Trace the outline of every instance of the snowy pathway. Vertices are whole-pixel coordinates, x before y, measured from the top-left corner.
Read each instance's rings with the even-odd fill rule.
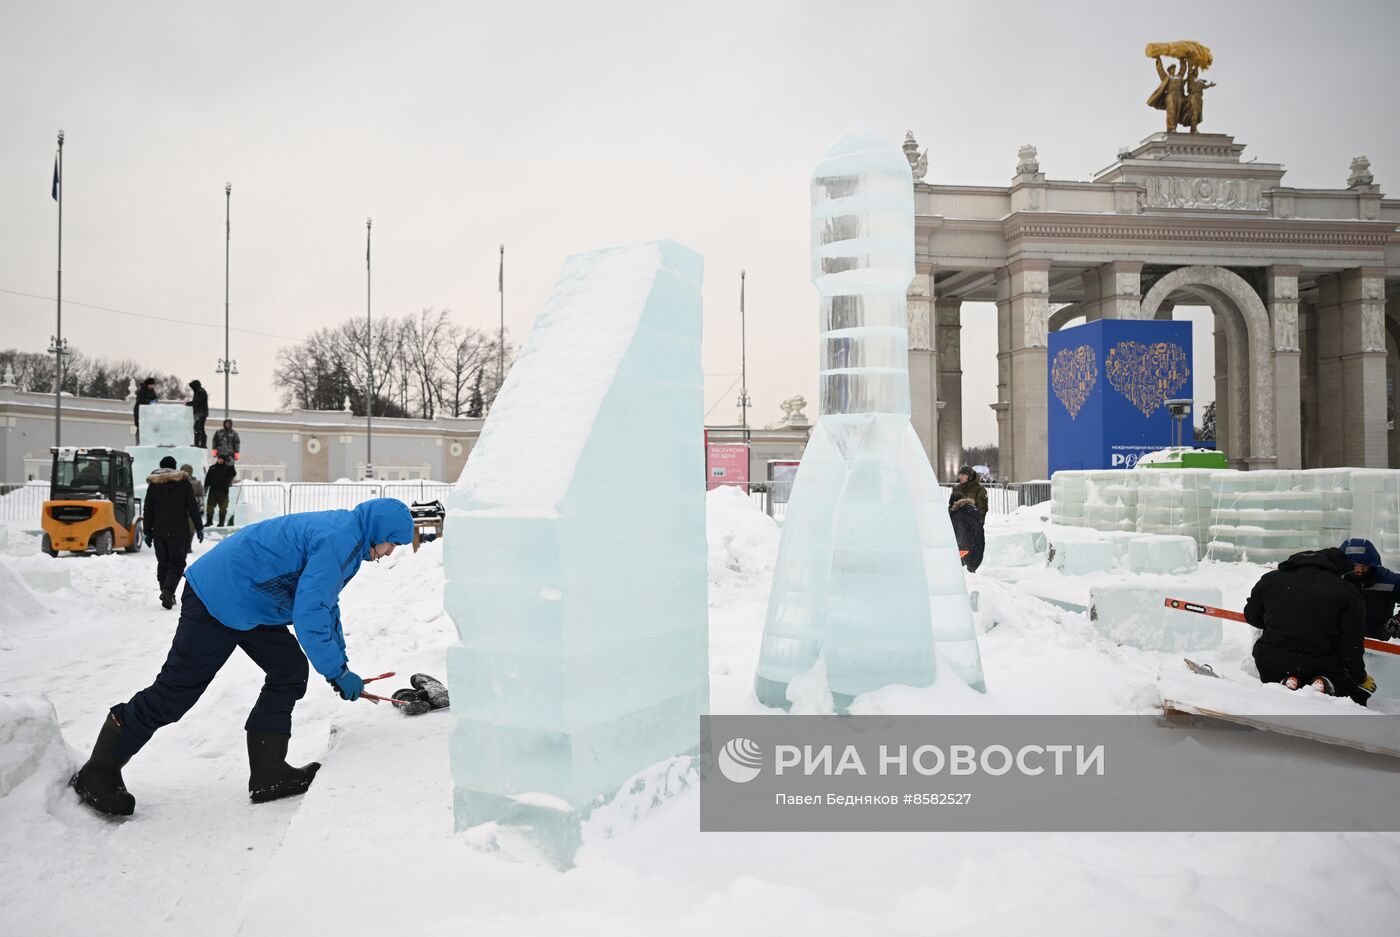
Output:
[[[453,833],[445,735],[452,720],[444,713],[408,720],[384,706],[343,703],[315,676],[297,713],[291,760],[325,759],[318,781],[304,798],[255,807],[247,802],[243,721],[260,685],[260,671],[238,654],[182,723],[164,729],[124,773],[139,805],[131,821],[110,823],[79,806],[56,769],[34,776],[0,799],[0,901],[4,934],[163,935],[549,934],[942,934],[973,933],[1226,935],[1385,931],[1400,913],[1400,836],[1334,834],[833,835],[699,834],[694,775],[659,765],[589,822],[576,868],[563,875],[528,861],[528,848],[503,831]],[[56,613],[17,621],[0,613],[0,693],[14,697],[49,696],[74,759],[84,758],[107,707],[148,683],[162,660],[177,618],[157,605],[151,554],[50,561],[14,533],[0,560],[8,570],[61,561],[72,574],[72,589],[36,595]],[[862,711],[1147,712],[1155,705],[1155,679],[1164,657],[1106,645],[1084,621],[982,574],[983,618],[993,610],[1003,623],[983,638],[989,695],[983,698],[947,680],[931,690],[890,689],[860,700]],[[345,594],[347,638],[354,665],[366,673],[437,673],[454,629],[441,610],[441,545],[364,568]],[[750,688],[776,538],[760,515],[715,515],[711,510],[711,680],[715,712],[757,712]],[[1237,603],[1252,572],[1204,567]],[[1243,655],[1248,634],[1237,634],[1213,658],[1226,666]]]

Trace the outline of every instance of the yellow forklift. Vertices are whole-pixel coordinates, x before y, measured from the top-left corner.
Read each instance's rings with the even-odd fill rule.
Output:
[[[61,551],[106,555],[119,548],[129,553],[139,552],[142,545],[140,505],[134,495],[131,456],[123,450],[103,447],[52,447],[51,497],[43,504],[41,525],[44,532],[41,549],[53,558]]]

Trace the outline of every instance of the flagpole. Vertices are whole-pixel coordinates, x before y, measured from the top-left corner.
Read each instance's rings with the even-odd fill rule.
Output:
[[[741,392],[740,397],[741,419],[745,444],[750,442],[750,434],[748,425],[747,412],[749,405],[749,397],[747,391],[746,368],[746,332],[745,289],[746,271],[741,268],[741,289],[740,302],[741,324]]]
[[[226,182],[225,190],[226,198],[226,240],[225,263],[225,354],[223,363],[224,377],[224,420],[230,419],[230,378],[233,367],[230,348],[229,282],[230,276],[231,208],[231,182]]]
[[[374,477],[372,461],[372,411],[374,391],[373,368],[373,341],[371,307],[371,240],[372,218],[366,218],[366,285],[367,363],[368,385],[366,399],[367,433],[366,466],[366,479],[372,481]]]
[[[55,174],[56,190],[55,194],[58,204],[57,281],[56,334],[52,350],[55,355],[55,447],[61,446],[61,402],[65,352],[62,330],[62,200],[64,187],[62,173],[62,159],[64,139],[64,132],[60,130],[57,136],[57,161]]]
[[[498,383],[496,392],[498,396],[503,382],[504,358],[504,275],[503,271],[504,257],[504,243],[499,246],[500,259],[498,271],[498,288],[500,295],[500,322],[498,340]]]

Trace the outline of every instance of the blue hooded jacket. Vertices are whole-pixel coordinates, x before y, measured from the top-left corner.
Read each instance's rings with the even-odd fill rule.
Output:
[[[1340,548],[1349,562],[1365,564],[1369,568],[1364,575],[1346,574],[1343,578],[1360,588],[1366,611],[1366,636],[1384,640],[1388,635],[1387,623],[1395,613],[1396,602],[1400,600],[1400,575],[1384,567],[1379,552],[1371,541],[1361,538],[1352,538],[1345,541]]]
[[[354,509],[299,513],[262,521],[222,541],[188,568],[185,578],[212,615],[227,627],[244,631],[263,625],[293,625],[298,640],[317,673],[329,678],[339,675],[348,663],[338,607],[339,594],[378,543],[408,544],[413,540],[413,522],[408,508],[398,500],[381,498],[362,503]]]

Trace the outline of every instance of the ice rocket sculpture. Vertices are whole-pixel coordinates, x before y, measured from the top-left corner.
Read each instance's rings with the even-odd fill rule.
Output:
[[[910,419],[906,293],[914,273],[914,204],[911,169],[901,149],[873,134],[854,131],[830,148],[813,172],[811,184],[812,278],[820,297],[820,417],[805,449],[788,505],[761,646],[755,689],[760,702],[787,708],[787,685],[823,659],[832,695],[842,707],[859,694],[891,684],[931,686],[943,664],[976,690],[984,690],[980,655],[962,568],[945,501]]]

